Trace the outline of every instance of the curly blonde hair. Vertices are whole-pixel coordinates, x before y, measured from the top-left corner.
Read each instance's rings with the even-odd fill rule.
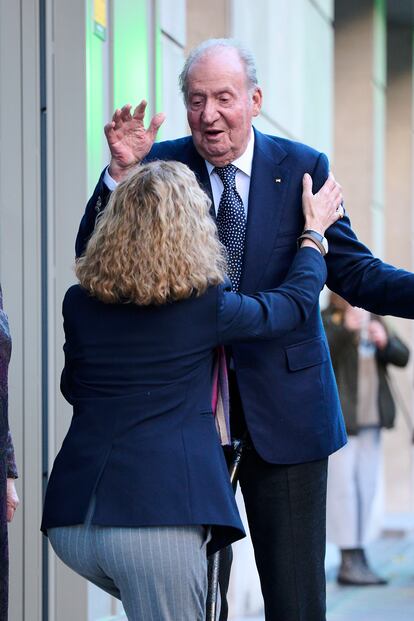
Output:
[[[193,172],[182,163],[170,161],[155,161],[139,167],[137,171],[120,184],[113,193],[105,210],[99,218],[95,229],[87,245],[85,253],[77,261],[75,271],[81,286],[103,302],[109,303],[132,302],[140,305],[159,304],[183,299],[204,293],[207,287],[223,282],[226,268],[225,251],[217,236],[216,227],[209,213],[211,201],[200,187]]]

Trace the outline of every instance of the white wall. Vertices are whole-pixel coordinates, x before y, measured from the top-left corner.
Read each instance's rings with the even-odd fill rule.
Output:
[[[186,114],[178,84],[178,77],[182,69],[185,60],[186,34],[186,0],[176,0],[172,3],[167,0],[159,0],[158,16],[161,33],[161,65],[160,69],[161,79],[161,91],[158,95],[161,100],[160,108],[166,115],[166,119],[159,133],[159,139],[167,140],[176,138],[187,134]]]
[[[253,3],[248,0],[232,0],[232,35],[247,45],[253,52],[257,61],[259,82],[263,89],[264,99],[262,114],[254,124],[262,131],[287,137],[307,143],[329,155],[332,149],[333,45],[332,2],[327,1],[317,4],[308,0],[257,0]]]

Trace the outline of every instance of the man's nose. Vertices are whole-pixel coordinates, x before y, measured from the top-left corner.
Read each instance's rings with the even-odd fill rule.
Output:
[[[210,124],[217,120],[218,116],[218,110],[216,105],[214,101],[208,100],[207,100],[203,109],[202,115],[202,119],[206,124]]]

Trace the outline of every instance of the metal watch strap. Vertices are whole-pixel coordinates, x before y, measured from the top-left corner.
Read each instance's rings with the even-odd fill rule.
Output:
[[[312,229],[304,229],[302,232],[302,234],[313,234],[322,244],[324,240],[325,239],[323,235],[317,231]]]
[[[310,234],[317,238],[324,248],[325,252],[325,254],[328,252],[329,248],[328,242],[326,238],[324,235],[317,231],[313,229],[304,229],[301,235],[306,234]]]
[[[300,247],[300,242],[304,240],[304,239],[308,239],[312,241],[317,247],[320,251],[323,257],[324,256],[326,255],[326,250],[322,243],[321,242],[317,237],[318,236],[314,235],[312,231],[307,231],[309,232],[305,232],[300,235],[297,241],[298,243],[298,247]]]

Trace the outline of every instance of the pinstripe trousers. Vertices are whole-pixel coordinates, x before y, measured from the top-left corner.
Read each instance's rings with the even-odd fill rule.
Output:
[[[202,526],[120,527],[103,527],[92,525],[88,519],[85,524],[48,529],[49,540],[56,554],[70,568],[110,594],[121,600],[129,621],[204,621],[207,586],[207,561],[206,550],[208,529]]]

